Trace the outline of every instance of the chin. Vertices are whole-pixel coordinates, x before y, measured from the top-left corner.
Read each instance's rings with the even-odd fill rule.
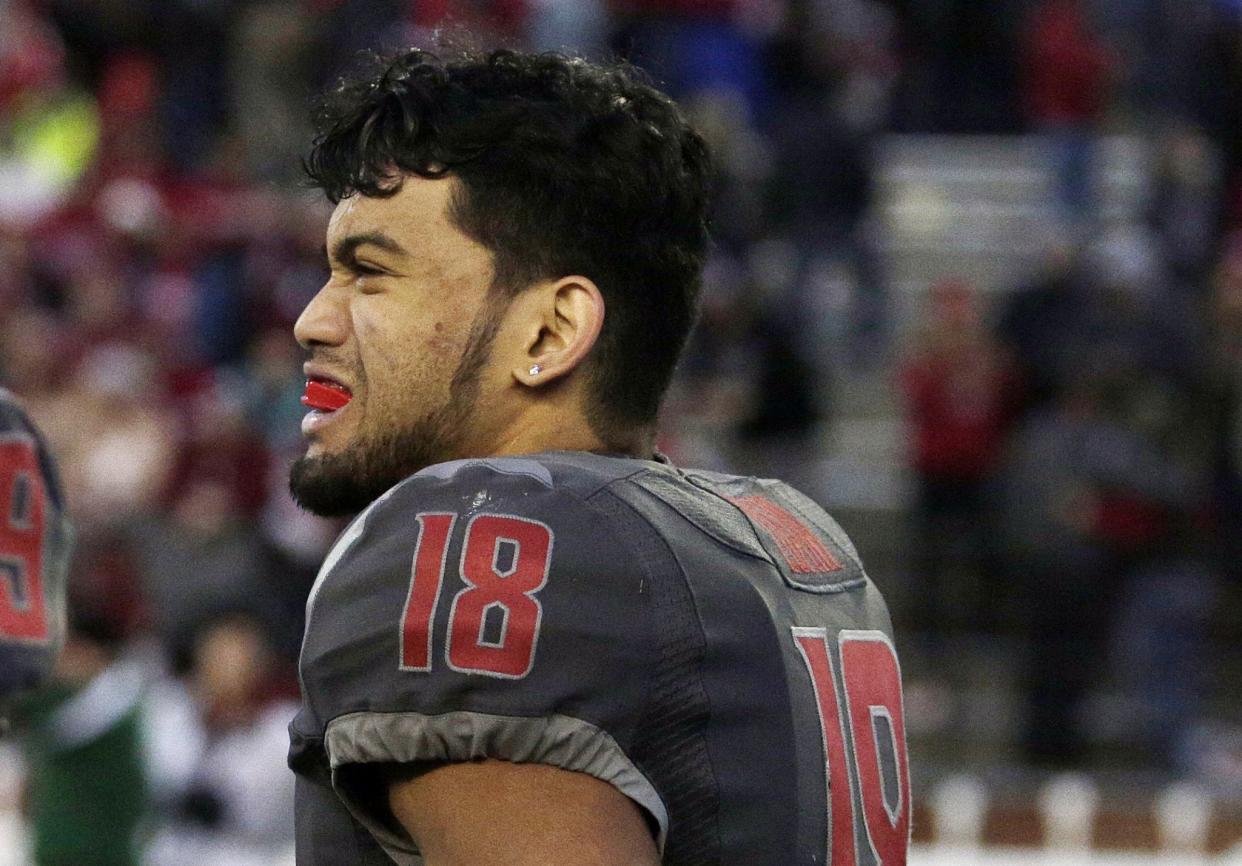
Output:
[[[473,402],[466,389],[460,387],[440,409],[402,425],[390,422],[386,429],[380,430],[361,425],[311,431],[306,454],[294,463],[290,472],[290,489],[294,499],[303,509],[322,516],[337,517],[356,514],[396,484],[423,468],[460,454],[464,432],[471,428]]]
[[[294,463],[290,470],[289,487],[295,501],[302,508],[320,516],[338,517],[356,514],[393,486],[423,468],[446,459],[443,455],[452,453],[451,438],[443,434],[442,429],[426,423],[383,436],[362,439],[356,436],[345,444],[330,447],[321,440],[311,442],[305,455]]]
[[[290,470],[289,489],[298,507],[322,517],[347,517],[358,513],[400,479],[377,478],[359,470],[358,461],[351,453],[323,453],[310,446],[306,455],[295,461]]]

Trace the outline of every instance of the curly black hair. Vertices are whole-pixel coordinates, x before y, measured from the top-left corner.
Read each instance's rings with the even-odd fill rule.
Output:
[[[606,302],[605,324],[588,363],[592,398],[587,418],[606,444],[620,441],[619,433],[652,424],[695,317],[708,238],[707,215],[711,169],[707,147],[670,98],[646,83],[631,66],[594,64],[575,57],[497,50],[484,54],[461,53],[447,60],[417,49],[391,57],[372,56],[361,74],[342,80],[324,96],[315,114],[316,137],[304,164],[308,176],[334,202],[351,195],[388,196],[397,192],[402,175],[459,179],[450,215],[456,226],[495,255],[495,290],[513,295],[538,280],[579,273],[597,282]]]

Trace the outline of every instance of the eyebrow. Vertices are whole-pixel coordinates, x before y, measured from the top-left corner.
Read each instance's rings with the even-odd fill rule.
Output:
[[[408,252],[401,244],[391,237],[379,231],[373,231],[350,235],[340,239],[333,244],[331,259],[339,263],[344,264],[352,263],[355,259],[358,248],[365,245],[372,245],[399,256],[408,256]]]

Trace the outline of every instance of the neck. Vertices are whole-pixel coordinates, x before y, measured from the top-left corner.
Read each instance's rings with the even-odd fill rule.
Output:
[[[614,454],[649,459],[654,455],[655,428],[638,428],[618,433],[610,431],[607,439],[597,433],[587,419],[579,411],[555,416],[543,413],[527,413],[506,429],[503,435],[493,439],[492,447],[481,450],[492,456],[509,456],[547,451],[579,451]]]

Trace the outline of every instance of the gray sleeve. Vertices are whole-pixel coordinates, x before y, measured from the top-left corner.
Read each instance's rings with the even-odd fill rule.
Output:
[[[399,864],[418,864],[417,850],[409,836],[382,815],[349,785],[340,771],[342,767],[367,763],[455,762],[494,757],[519,763],[540,763],[590,775],[613,786],[643,808],[658,824],[657,844],[662,853],[669,822],[667,810],[653,785],[607,732],[587,722],[563,715],[530,718],[459,711],[430,715],[412,712],[358,712],[337,718],[328,725],[325,744],[333,774],[333,784],[345,805]]]

